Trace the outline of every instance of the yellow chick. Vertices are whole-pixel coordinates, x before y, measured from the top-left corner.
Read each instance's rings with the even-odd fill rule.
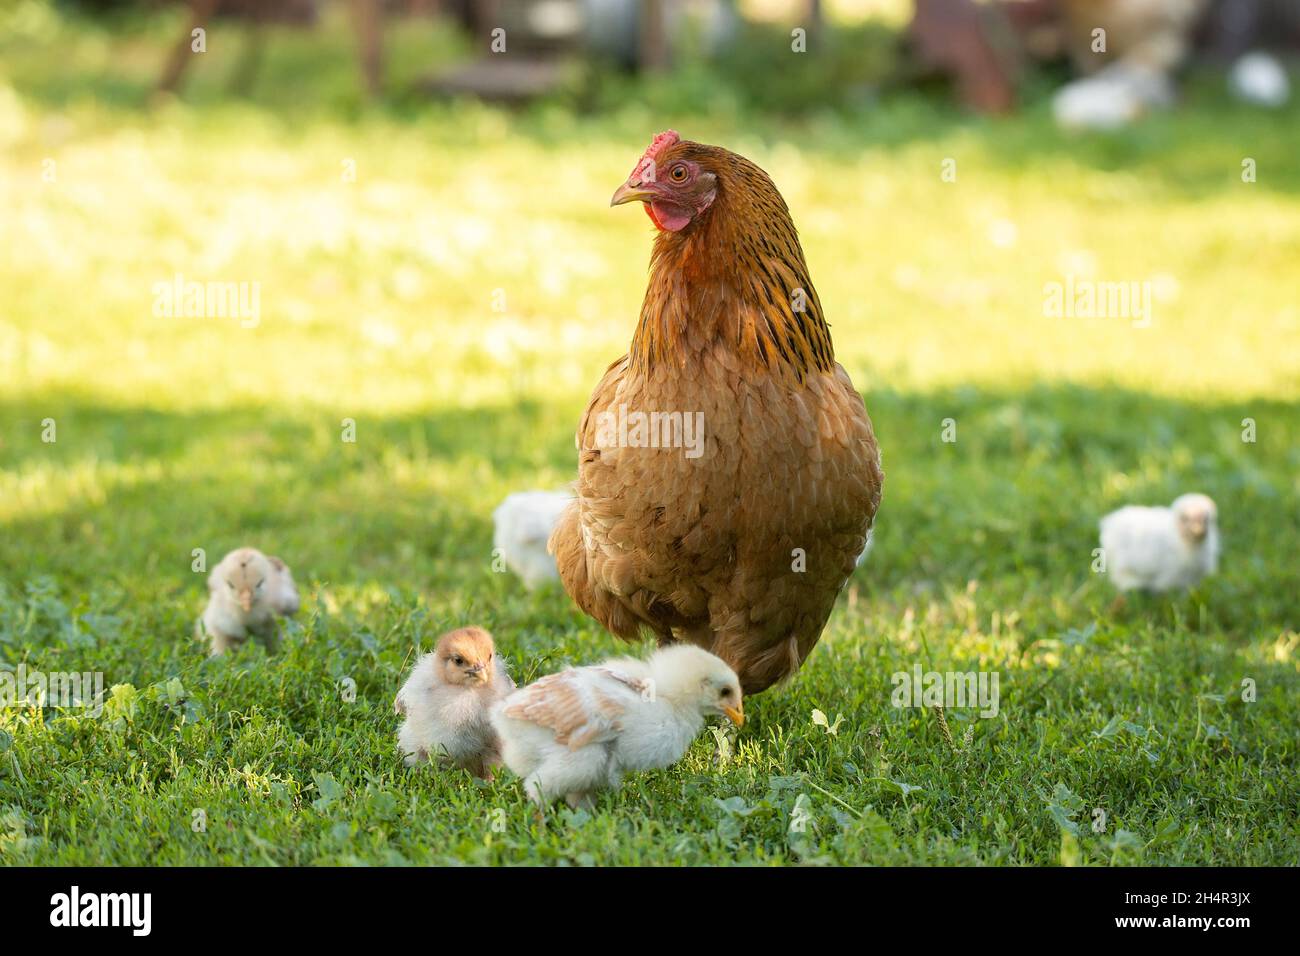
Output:
[[[208,576],[209,601],[195,628],[196,638],[210,640],[211,655],[216,656],[242,644],[251,636],[261,640],[269,651],[274,649],[276,640],[276,617],[295,614],[299,607],[299,596],[288,566],[278,557],[267,556],[253,548],[246,547],[229,552]]]
[[[491,779],[493,767],[500,763],[499,741],[488,717],[493,704],[515,690],[505,662],[496,655],[492,635],[481,627],[464,627],[441,635],[434,651],[421,657],[394,701],[395,712],[405,718],[398,735],[398,744],[408,766],[432,760],[464,769],[479,777]]]

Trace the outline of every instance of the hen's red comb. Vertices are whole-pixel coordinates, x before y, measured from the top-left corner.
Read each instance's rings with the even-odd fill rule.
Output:
[[[681,139],[676,131],[670,129],[662,132],[656,136],[654,138],[644,155],[653,158],[657,160],[663,151],[678,143]]]
[[[655,136],[652,142],[638,162],[629,178],[630,183],[635,180],[639,182],[654,179],[654,171],[662,153],[680,141],[679,135],[673,130],[667,130]]]

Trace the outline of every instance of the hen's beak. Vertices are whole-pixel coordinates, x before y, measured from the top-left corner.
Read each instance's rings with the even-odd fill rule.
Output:
[[[722,709],[725,715],[738,727],[742,727],[745,720],[742,707],[728,707],[724,706]]]
[[[610,203],[611,207],[634,201],[648,202],[654,198],[654,193],[640,184],[634,186],[629,183],[624,183],[614,193]]]

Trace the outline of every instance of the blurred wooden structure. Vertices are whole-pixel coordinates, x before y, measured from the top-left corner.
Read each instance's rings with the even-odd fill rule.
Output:
[[[1019,69],[1019,50],[1008,20],[997,4],[976,3],[972,0],[915,0],[915,14],[907,32],[921,68],[953,77],[959,97],[965,105],[982,112],[997,113],[1009,111],[1016,104],[1016,82]]]
[[[190,0],[186,29],[174,47],[164,67],[157,86],[159,92],[173,93],[179,90],[194,53],[192,47],[194,29],[202,28],[210,34],[214,25],[223,22],[242,22],[245,26],[244,50],[232,79],[232,87],[251,89],[265,42],[265,27],[272,24],[314,25],[319,18],[318,0]],[[374,96],[381,90],[383,81],[383,58],[382,35],[383,0],[348,0],[358,44],[358,57],[366,93]],[[437,12],[438,0],[407,0],[413,6],[417,4],[428,12]]]
[[[522,102],[547,93],[558,87],[569,63],[591,52],[593,32],[605,31],[602,52],[619,61],[637,58],[625,45],[638,34],[638,5],[643,18],[650,17],[650,31],[662,19],[664,0],[532,0],[461,0],[455,13],[480,52],[477,59],[436,74],[421,85],[435,95],[470,95],[499,102]],[[660,56],[657,48],[650,53]]]
[[[681,16],[686,0],[458,0],[458,16],[482,51],[478,60],[432,78],[425,86],[434,93],[471,94],[489,99],[517,101],[544,94],[558,84],[568,62],[581,58],[600,58],[634,70],[651,72],[669,69],[673,58],[673,23]],[[507,46],[505,53],[492,50],[493,30],[503,30]],[[699,6],[711,3],[731,10],[735,0],[694,0]]]

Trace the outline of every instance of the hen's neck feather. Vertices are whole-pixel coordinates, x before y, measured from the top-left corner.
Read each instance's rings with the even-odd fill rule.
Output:
[[[660,231],[656,237],[651,259],[649,284],[630,351],[633,368],[643,374],[665,364],[681,366],[717,348],[728,349],[750,367],[758,366],[802,383],[810,373],[831,371],[834,364],[833,346],[788,208],[771,180],[759,167],[735,155],[718,149],[719,188],[713,205],[682,232]]]

